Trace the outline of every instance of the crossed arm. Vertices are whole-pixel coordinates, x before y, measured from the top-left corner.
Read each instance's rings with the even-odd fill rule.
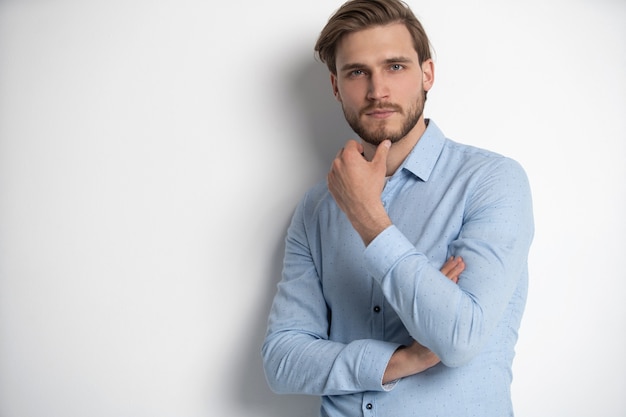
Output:
[[[329,189],[340,208],[344,211],[366,246],[379,234],[393,223],[390,219],[380,199],[384,183],[384,178],[388,171],[387,160],[391,145],[389,141],[383,142],[377,149],[372,161],[366,161],[362,156],[363,146],[351,140],[339,153],[334,161],[328,176]],[[403,346],[396,350],[387,365],[383,378],[383,384],[424,371],[440,362],[439,356],[415,340],[410,346]],[[442,267],[441,272],[457,284],[460,273],[466,268],[461,257],[451,257]]]
[[[475,191],[480,201],[470,201],[470,218],[449,253],[460,254],[470,264],[458,286],[443,282],[440,271],[434,268],[425,255],[417,251],[392,224],[380,200],[387,168],[385,154],[390,149],[380,145],[372,163],[365,160],[355,142],[347,145],[334,162],[328,178],[328,189],[366,245],[368,268],[411,335],[422,343],[415,342],[405,347],[379,340],[355,340],[346,344],[325,339],[325,307],[323,297],[310,297],[321,290],[308,250],[304,219],[311,214],[305,200],[298,209],[289,230],[287,252],[291,262],[285,264],[291,279],[281,281],[270,318],[268,333],[263,349],[265,371],[272,388],[277,392],[303,393],[319,395],[338,395],[369,390],[383,390],[382,383],[418,373],[442,361],[448,366],[461,366],[479,352],[517,284],[516,277],[523,273],[524,252],[532,235],[532,214],[524,175],[517,165],[501,160],[501,164],[489,166],[498,170],[492,181],[481,183]],[[455,283],[454,270],[460,265],[448,262],[441,271]],[[303,315],[285,314],[287,304],[299,306]],[[499,205],[492,205],[490,210],[478,210],[487,203],[489,198],[498,200]],[[443,298],[455,303],[453,308],[445,308],[437,301]],[[437,288],[439,297],[427,297],[428,288]],[[498,224],[509,224],[513,221],[503,234]],[[391,254],[390,241],[400,244]],[[478,250],[488,243],[491,250]],[[343,376],[359,374],[359,378],[347,378]],[[419,290],[419,304],[413,294]],[[419,287],[411,287],[417,280],[419,274]],[[383,363],[373,358],[386,358]],[[410,287],[410,291],[397,290]]]
[[[383,378],[383,384],[405,377],[419,373],[435,365],[441,361],[438,356],[430,350],[414,340],[410,347],[403,346],[396,350],[387,365]],[[450,257],[441,269],[442,273],[453,282],[457,283],[460,275],[465,268],[465,265],[461,257]]]
[[[392,223],[380,199],[384,183],[384,177],[388,172],[387,162],[391,144],[388,140],[378,146],[371,161],[366,161],[362,156],[363,146],[353,141],[349,141],[344,149],[340,151],[334,161],[328,176],[328,183],[329,189],[339,207],[344,211],[366,246]],[[383,377],[383,383],[385,383],[421,372],[437,364],[440,360],[436,354],[415,340],[410,346],[397,349],[389,361]],[[460,273],[465,269],[464,261],[459,257],[451,257],[442,267],[441,272],[457,284]]]

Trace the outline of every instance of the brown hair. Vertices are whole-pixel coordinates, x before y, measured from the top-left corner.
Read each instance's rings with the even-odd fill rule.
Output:
[[[414,47],[418,55],[420,65],[426,60],[431,58],[431,52],[430,43],[424,29],[407,4],[400,0],[349,0],[340,7],[330,19],[321,32],[314,49],[321,61],[327,65],[332,74],[336,74],[336,47],[344,35],[374,26],[385,25],[393,23],[404,23],[409,31],[413,40]]]

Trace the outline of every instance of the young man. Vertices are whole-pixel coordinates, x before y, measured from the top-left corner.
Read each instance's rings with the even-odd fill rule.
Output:
[[[434,83],[434,67],[425,31],[407,6],[398,0],[353,0],[341,6],[322,31],[315,50],[329,69],[332,88],[350,125],[362,141],[348,141],[334,161],[326,181],[309,190],[297,208],[287,234],[283,275],[271,310],[263,354],[265,372],[271,388],[276,392],[321,395],[323,416],[465,416],[498,417],[513,415],[510,392],[512,359],[527,292],[527,257],[533,233],[531,197],[526,175],[517,162],[488,151],[462,145],[445,138],[433,121],[423,119],[423,110],[427,93]]]

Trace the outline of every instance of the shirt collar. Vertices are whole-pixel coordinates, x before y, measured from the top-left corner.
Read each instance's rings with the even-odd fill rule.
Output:
[[[401,166],[399,170],[406,170],[412,173],[423,181],[428,181],[428,180],[441,153],[445,142],[445,137],[441,131],[432,120],[427,120],[428,125],[425,131],[417,143],[411,151]]]

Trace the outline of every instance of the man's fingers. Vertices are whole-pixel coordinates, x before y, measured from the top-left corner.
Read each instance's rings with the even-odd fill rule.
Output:
[[[363,145],[354,140],[350,140],[346,142],[345,146],[338,151],[335,157],[335,159],[341,158],[345,155],[349,157],[356,155],[361,155],[363,152]]]
[[[450,263],[454,257],[450,256],[441,268],[440,271],[441,272],[445,275],[447,275],[447,273],[451,268]]]
[[[455,258],[451,255],[441,268],[440,270],[444,275],[448,276],[448,275],[454,268],[457,264],[458,262],[458,258]]]
[[[445,276],[454,282],[457,283],[461,273],[464,271],[465,267],[464,260],[460,257],[455,257],[451,256],[442,267],[440,270]]]

